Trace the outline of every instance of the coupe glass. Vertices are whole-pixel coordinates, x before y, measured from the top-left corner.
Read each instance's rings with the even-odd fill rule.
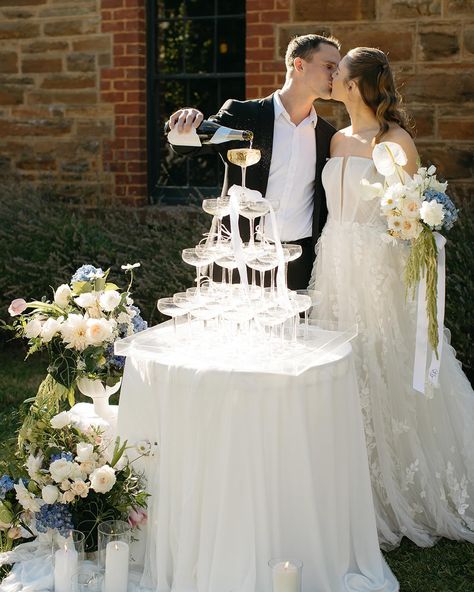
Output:
[[[174,333],[176,336],[177,328],[177,317],[187,314],[188,311],[182,307],[177,305],[174,300],[174,297],[166,297],[158,300],[157,305],[158,310],[164,315],[169,316],[173,319],[173,327]]]
[[[246,168],[255,164],[259,162],[261,157],[261,153],[259,149],[245,148],[235,149],[228,150],[227,155],[228,160],[232,163],[236,165],[241,167],[242,171],[242,186],[245,187],[246,173]]]
[[[183,261],[196,267],[197,275],[196,279],[197,291],[199,292],[201,280],[201,268],[209,265],[215,260],[215,254],[210,250],[205,247],[205,245],[199,245],[198,247],[182,249],[182,257]]]
[[[248,244],[249,248],[254,248],[254,224],[255,218],[263,216],[269,212],[270,207],[268,202],[262,201],[248,201],[244,201],[240,203],[239,210],[239,214],[248,219],[249,219],[250,229],[250,240]]]
[[[222,196],[224,197],[204,199],[202,203],[203,210],[213,216],[217,219],[217,243],[219,244],[222,239],[222,218],[227,215],[229,215],[230,209],[230,198],[226,196]]]

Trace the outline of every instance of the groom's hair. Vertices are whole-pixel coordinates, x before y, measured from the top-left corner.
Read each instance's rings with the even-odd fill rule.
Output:
[[[334,46],[336,49],[340,50],[341,45],[338,39],[334,37],[315,34],[308,34],[293,38],[288,45],[285,57],[285,63],[288,71],[294,69],[294,60],[298,57],[308,61],[313,53],[319,50],[321,44],[326,44]]]

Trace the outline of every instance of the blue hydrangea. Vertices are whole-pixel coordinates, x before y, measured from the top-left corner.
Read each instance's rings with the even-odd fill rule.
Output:
[[[458,211],[449,196],[442,192],[437,191],[433,189],[428,189],[424,194],[424,200],[429,202],[434,201],[443,205],[444,218],[442,223],[438,229],[444,228],[446,230],[450,230],[458,218]]]
[[[14,488],[14,481],[7,475],[3,475],[0,479],[0,499],[5,499],[5,497],[6,493]]]
[[[105,349],[105,356],[107,360],[109,366],[119,370],[123,369],[125,364],[125,356],[118,356],[114,355],[114,348],[112,343]]]
[[[59,454],[52,454],[50,457],[50,461],[51,463],[57,460],[64,459],[68,461],[68,462],[72,462],[74,459],[74,455],[70,452],[62,452]]]
[[[95,268],[94,266],[86,264],[82,266],[76,271],[72,277],[71,282],[89,281],[97,277],[101,277],[105,274],[101,268]]]
[[[67,537],[69,533],[74,527],[72,520],[72,516],[66,504],[57,503],[53,504],[44,504],[35,515],[36,521],[36,527],[39,532],[44,533],[51,529],[57,530],[63,537]]]
[[[130,308],[131,310],[135,311],[135,315],[132,319],[133,332],[136,333],[140,332],[146,329],[147,329],[148,325],[146,321],[141,317],[140,310],[138,307],[132,305]]]

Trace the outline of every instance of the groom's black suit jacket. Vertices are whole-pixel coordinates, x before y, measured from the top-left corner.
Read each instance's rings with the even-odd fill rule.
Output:
[[[272,153],[274,130],[274,109],[273,94],[266,98],[246,101],[228,100],[216,115],[209,117],[209,119],[229,128],[241,130],[251,130],[254,134],[253,147],[261,150],[261,160],[256,164],[247,168],[246,177],[246,187],[260,191],[264,197],[268,183]],[[316,149],[316,162],[314,180],[314,205],[311,241],[302,241],[303,253],[299,259],[290,263],[288,271],[288,284],[291,289],[305,289],[308,284],[315,256],[314,248],[327,218],[326,198],[322,182],[322,170],[329,155],[330,141],[336,131],[334,127],[319,116],[315,127]],[[227,151],[232,148],[242,147],[242,142],[227,142],[222,144],[206,145],[199,149],[187,147],[174,146],[173,150],[179,154],[200,154],[210,151],[218,151],[229,164],[229,186],[242,184],[241,168],[227,161]],[[239,216],[239,229],[243,241],[249,240],[249,221]],[[304,237],[292,237],[293,241]],[[224,224],[228,227],[228,220],[224,220]],[[295,194],[292,199],[299,199]]]
[[[247,168],[246,179],[246,187],[260,191],[265,197],[268,181],[272,152],[274,128],[274,109],[273,94],[266,98],[246,101],[228,100],[216,115],[208,118],[229,128],[254,131],[253,147],[261,150],[261,160],[257,164]],[[315,128],[316,146],[316,158],[314,193],[314,205],[312,235],[313,248],[327,219],[327,210],[326,199],[321,177],[323,168],[329,156],[330,141],[336,131],[334,127],[325,120],[318,116],[317,124]],[[229,169],[229,186],[241,184],[241,169],[237,166],[230,164]],[[215,146],[225,158],[228,149],[234,147],[232,142]],[[243,145],[237,141],[235,147]],[[298,195],[293,197],[298,200]],[[302,237],[292,237],[297,239]]]

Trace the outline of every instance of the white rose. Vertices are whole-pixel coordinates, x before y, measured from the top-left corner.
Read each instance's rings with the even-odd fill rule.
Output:
[[[435,201],[427,202],[429,201],[423,201],[420,210],[420,214],[421,218],[427,225],[432,227],[437,226],[441,224],[444,218],[443,206]]]
[[[49,471],[54,482],[60,483],[70,477],[73,470],[73,463],[62,458],[52,462],[50,465]]]
[[[27,324],[24,331],[26,337],[29,338],[34,338],[38,337],[41,333],[42,328],[42,324],[39,320],[32,318]]]
[[[405,195],[406,190],[405,186],[400,183],[395,183],[387,188],[385,194],[385,196],[393,198],[395,200]]]
[[[33,493],[29,492],[25,486],[22,480],[20,480],[19,483],[14,485],[15,490],[17,499],[24,509],[33,512],[39,512],[40,508],[40,505],[38,501],[35,497]]]
[[[115,290],[107,290],[100,296],[99,301],[101,307],[103,311],[109,312],[115,309],[119,304],[121,300],[121,294]]]
[[[115,472],[113,468],[108,465],[105,465],[93,471],[90,477],[91,488],[95,491],[99,493],[106,493],[111,490],[114,485],[116,481]]]
[[[26,466],[28,474],[32,479],[37,479],[44,459],[42,452],[37,456],[33,456],[35,455],[30,454],[26,462]]]
[[[109,341],[113,337],[114,323],[106,319],[87,319],[87,325],[86,336],[89,343],[94,345],[98,345],[106,341]]]
[[[70,288],[67,284],[61,284],[57,289],[54,294],[54,301],[58,306],[63,307],[67,306],[72,292]]]
[[[59,490],[56,486],[52,485],[48,485],[42,488],[42,497],[44,501],[48,504],[54,504],[58,499],[60,494]]]
[[[60,329],[61,324],[62,320],[52,318],[48,318],[43,325],[41,331],[41,336],[44,343],[48,343],[52,338]]]
[[[76,459],[80,463],[91,460],[93,453],[93,446],[91,443],[83,442],[79,442],[76,447],[77,454]]]
[[[61,429],[71,424],[73,419],[72,414],[68,411],[63,411],[56,415],[50,420],[51,426],[55,429]]]
[[[87,497],[89,490],[89,486],[84,480],[80,479],[76,479],[73,483],[71,487],[71,489],[75,494],[75,495],[79,496],[83,498]]]
[[[90,308],[95,306],[97,302],[97,295],[93,292],[87,292],[79,295],[78,297],[74,298],[75,303],[79,306],[83,308]]]

